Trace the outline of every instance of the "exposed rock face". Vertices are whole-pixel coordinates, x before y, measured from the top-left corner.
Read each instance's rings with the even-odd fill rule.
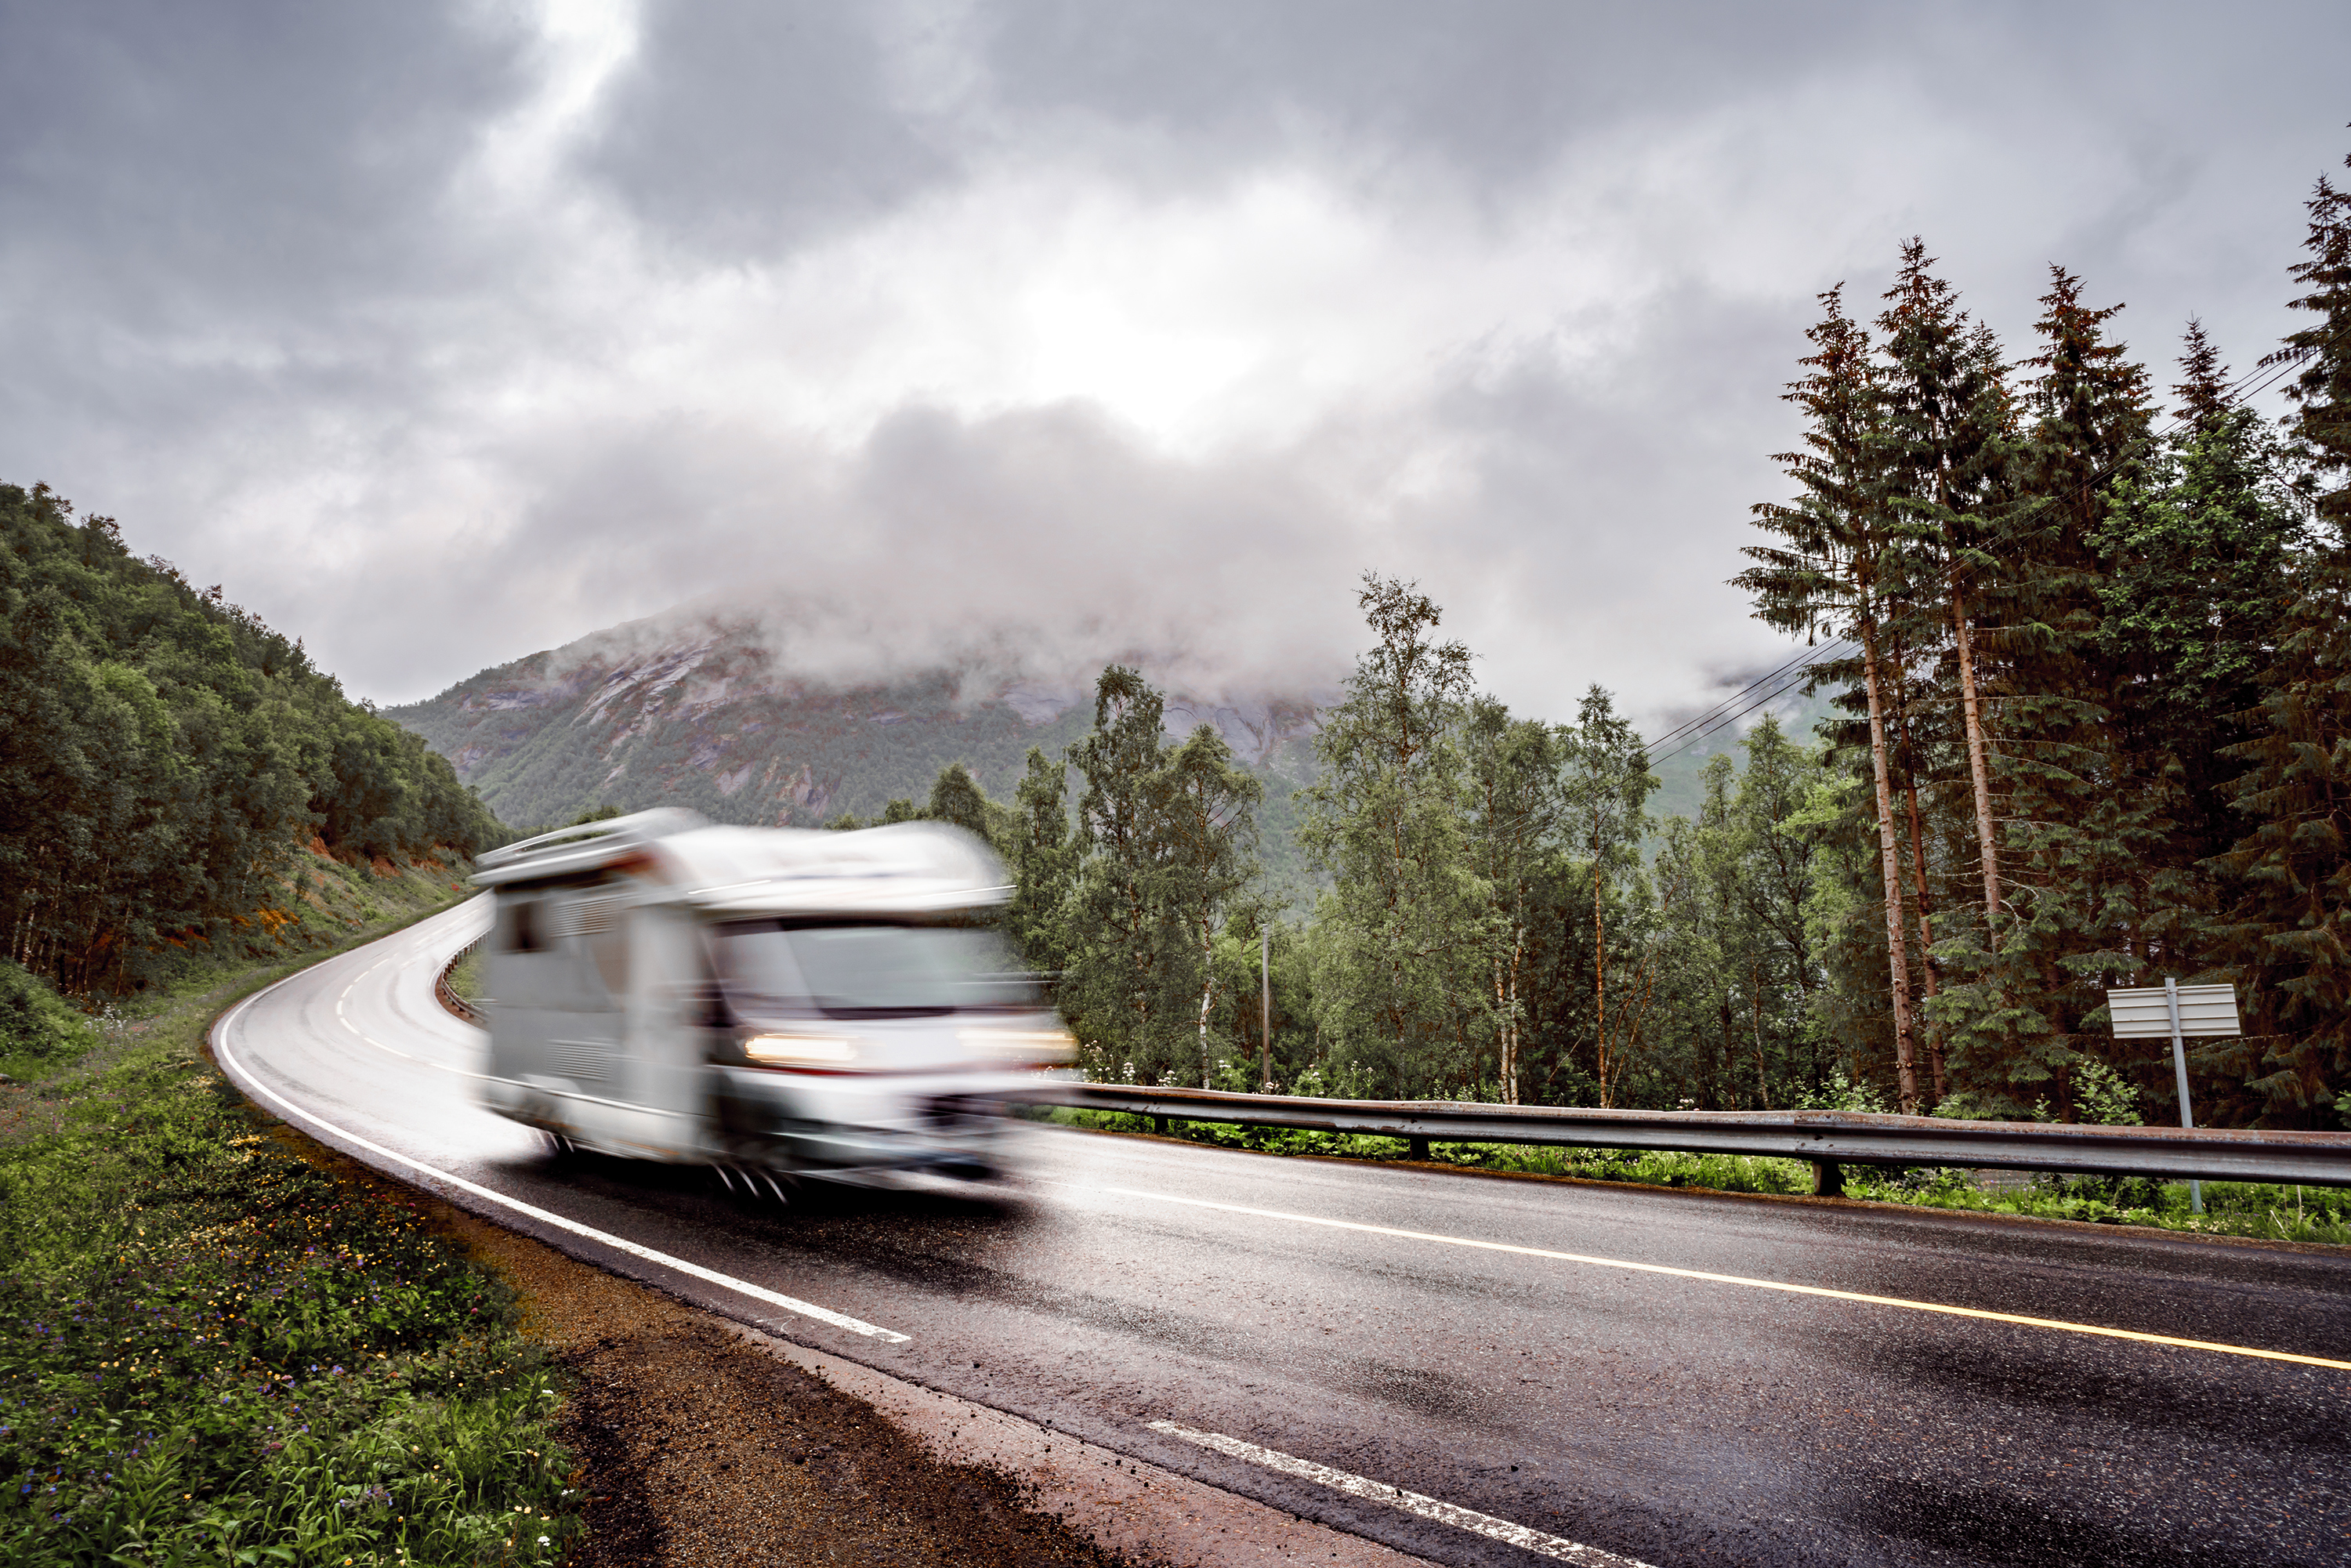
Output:
[[[504,821],[517,825],[562,822],[594,806],[686,805],[718,821],[812,826],[843,811],[871,817],[893,797],[924,798],[940,767],[963,760],[994,797],[1008,797],[1034,745],[1053,758],[1092,725],[1092,680],[1042,679],[948,667],[865,683],[799,678],[765,646],[755,622],[705,616],[631,623],[475,675],[429,701],[384,711],[439,749]],[[1203,723],[1216,727],[1241,760],[1275,781],[1301,782],[1310,776],[1319,707],[1308,695],[1224,695],[1207,699],[1176,693],[1168,698],[1167,728],[1177,737]]]

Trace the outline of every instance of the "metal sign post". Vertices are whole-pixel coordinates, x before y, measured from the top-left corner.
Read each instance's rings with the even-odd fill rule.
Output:
[[[1261,1003],[1261,1092],[1268,1094],[1275,1092],[1270,1074],[1270,926],[1260,925]]]
[[[2164,987],[2177,1080],[2180,1123],[2183,1129],[2194,1128],[2180,1014],[2179,992],[2176,979],[2166,977]],[[2204,1210],[2199,1181],[2190,1180],[2192,1213],[2201,1215]]]
[[[2202,1037],[2239,1036],[2241,1032],[2233,985],[2180,986],[2168,977],[2159,990],[2152,988],[2107,990],[2109,1009],[2116,1038],[2159,1038],[2168,1034],[2172,1045],[2179,1104],[2180,1126],[2193,1129],[2184,1040],[2189,1034]],[[2190,1181],[2192,1212],[2204,1213],[2200,1181]]]

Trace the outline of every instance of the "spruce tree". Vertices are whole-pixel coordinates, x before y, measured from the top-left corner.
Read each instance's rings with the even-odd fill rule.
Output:
[[[2246,765],[2229,750],[2250,737],[2268,669],[2283,639],[2287,583],[2302,552],[2303,508],[2292,492],[2283,444],[2258,412],[2229,402],[2227,371],[2200,323],[2190,321],[2180,355],[2176,430],[2152,454],[2142,483],[2118,486],[2098,547],[2107,569],[2100,591],[2100,662],[2113,675],[2108,708],[2129,772],[2170,774],[2170,829],[2158,857],[2172,898],[2151,910],[2137,949],[2149,964],[2141,978],[2156,979],[2158,958],[2178,975],[2199,967],[2202,938],[2195,929],[2213,906],[2212,869],[2199,864],[2229,849],[2244,827],[2228,795]]]
[[[1884,389],[1896,508],[1917,531],[1940,570],[1934,577],[1920,573],[1909,602],[1909,640],[1928,649],[1947,632],[1988,930],[1997,925],[2002,902],[1982,688],[1977,665],[1979,582],[1998,583],[2005,570],[1994,549],[1995,517],[2011,419],[2011,402],[1998,345],[1988,329],[1972,324],[1949,283],[1934,276],[1922,239],[1914,238],[1903,246],[1901,268],[1878,322],[1887,365]],[[1914,791],[1911,817],[1915,856],[1925,854]],[[1916,858],[1923,925],[1924,866]]]
[[[2248,1105],[2266,1121],[2344,1125],[2341,1094],[2351,1082],[2351,193],[2322,176],[2309,203],[2305,256],[2291,271],[2302,291],[2290,304],[2317,319],[2292,334],[2263,363],[2297,367],[2284,391],[2294,406],[2285,428],[2304,471],[2304,492],[2312,508],[2315,533],[2295,579],[2282,645],[2261,706],[2262,733],[2233,749],[2250,766],[2234,794],[2256,825],[2220,862],[2243,888],[2220,934],[2250,1013],[2248,1054],[2234,1063],[2247,1077]]]
[[[2001,930],[1996,983],[2003,1009],[1971,1019],[1966,1046],[1978,1065],[2021,1097],[2050,1094],[2071,1115],[2071,1067],[2085,1051],[2109,1050],[2111,1037],[2091,1019],[2104,1010],[2103,987],[2141,968],[2150,913],[2178,894],[2159,878],[2176,780],[2166,761],[2116,725],[2116,694],[2123,682],[2102,632],[2115,512],[2145,479],[2152,411],[2147,375],[2107,330],[2120,306],[2089,307],[2079,278],[2053,266],[2025,401],[2033,423],[2019,456],[2020,497],[2007,527],[2006,552],[2017,564],[2012,595],[2021,624],[2009,634],[2002,705],[2004,790],[2009,812],[2010,924]]]
[[[1790,503],[1761,503],[1751,509],[1759,527],[1784,542],[1742,550],[1758,562],[1733,580],[1755,596],[1757,617],[1809,639],[1823,630],[1858,643],[1858,660],[1824,661],[1814,666],[1813,686],[1858,674],[1865,708],[1897,1081],[1902,1108],[1914,1113],[1918,1103],[1909,969],[1887,735],[1887,671],[1884,643],[1889,612],[1914,570],[1888,497],[1890,457],[1881,373],[1873,361],[1866,330],[1844,314],[1841,285],[1819,297],[1828,314],[1807,333],[1817,351],[1799,362],[1809,373],[1791,383],[1783,396],[1806,413],[1804,449],[1775,457],[1802,492]]]

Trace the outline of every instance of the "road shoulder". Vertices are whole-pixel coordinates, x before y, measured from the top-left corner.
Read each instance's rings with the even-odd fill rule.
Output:
[[[998,1412],[723,1319],[451,1207],[446,1223],[521,1295],[525,1330],[551,1343],[579,1381],[564,1436],[582,1463],[590,1537],[571,1562],[580,1568],[664,1563],[1064,1564],[1100,1568],[1243,1568],[1311,1563],[1339,1568],[1409,1568],[1422,1561]]]

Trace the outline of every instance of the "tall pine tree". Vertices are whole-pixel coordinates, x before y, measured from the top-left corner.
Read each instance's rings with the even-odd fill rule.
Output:
[[[1865,329],[1844,314],[1841,286],[1820,296],[1828,314],[1807,334],[1817,350],[1799,362],[1808,371],[1782,394],[1808,417],[1802,449],[1776,456],[1802,493],[1790,503],[1761,503],[1752,509],[1759,527],[1783,542],[1742,550],[1758,563],[1733,580],[1754,595],[1758,618],[1810,638],[1823,631],[1858,644],[1858,659],[1825,661],[1814,665],[1814,685],[1858,676],[1865,706],[1871,783],[1880,862],[1895,1054],[1902,1109],[1915,1112],[1918,1103],[1913,1008],[1887,731],[1886,622],[1911,569],[1888,498],[1889,456],[1884,392]]]
[[[2292,307],[2315,317],[2263,362],[2297,367],[2285,391],[2294,406],[2286,429],[2305,472],[2316,535],[2297,575],[2282,646],[2261,706],[2262,732],[2234,750],[2249,766],[2235,798],[2258,825],[2221,860],[2243,889],[2220,933],[2252,1016],[2250,1028],[2262,1054],[2231,1064],[2247,1071],[2250,1105],[2269,1124],[2343,1125],[2342,1094],[2351,1084],[2351,193],[2322,176],[2309,203],[2305,256],[2291,271],[2302,291]]]

